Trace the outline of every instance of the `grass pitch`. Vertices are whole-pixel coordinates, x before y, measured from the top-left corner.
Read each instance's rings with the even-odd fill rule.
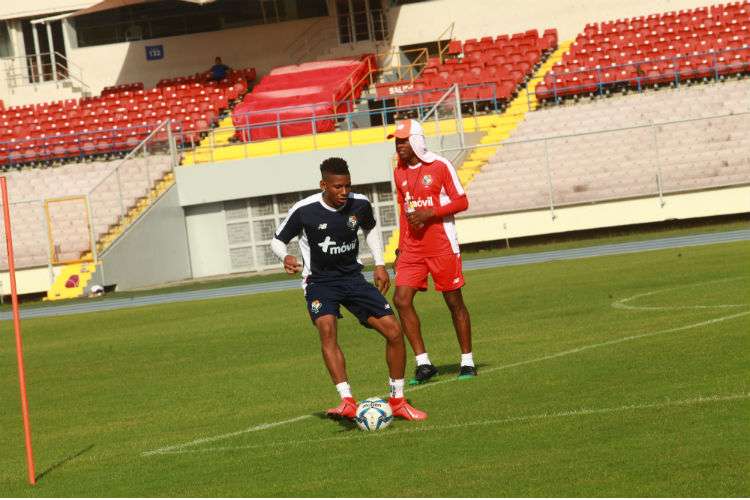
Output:
[[[0,340],[0,495],[11,496],[750,496],[750,244],[743,242],[467,272],[466,300],[472,314],[479,378],[456,382],[458,350],[447,310],[436,292],[418,295],[418,305],[431,358],[442,370],[438,380],[406,393],[430,418],[420,423],[398,421],[381,433],[370,433],[322,418],[321,411],[338,400],[322,364],[317,338],[305,311],[300,290],[22,322],[38,484],[26,486],[18,386],[11,323],[6,321]],[[385,394],[387,377],[381,339],[345,314],[339,332],[356,398]]]

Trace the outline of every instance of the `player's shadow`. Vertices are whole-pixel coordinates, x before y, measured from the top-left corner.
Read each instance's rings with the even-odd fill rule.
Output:
[[[341,431],[345,432],[353,430],[357,428],[356,423],[346,418],[338,419],[333,419],[327,416],[325,412],[316,412],[312,414],[320,419],[337,423],[341,427]]]
[[[454,364],[436,365],[438,372],[438,377],[445,375],[455,375],[457,376],[460,370],[460,364]],[[481,375],[481,369],[489,365],[482,363],[476,363],[475,366],[477,370],[479,375]]]
[[[66,464],[83,455],[89,451],[94,447],[94,443],[62,459],[56,463],[52,465],[43,471],[36,475],[36,481],[41,480],[45,476],[54,470],[61,467]]]

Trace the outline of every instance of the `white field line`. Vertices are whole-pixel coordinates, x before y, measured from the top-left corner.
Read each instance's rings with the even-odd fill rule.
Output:
[[[667,310],[700,309],[715,309],[745,307],[750,304],[731,304],[709,305],[690,305],[668,306],[639,306],[627,304],[630,302],[640,298],[670,292],[679,289],[712,284],[734,281],[745,279],[747,277],[735,277],[701,282],[637,294],[614,302],[610,305],[614,308],[630,310],[654,310],[658,311]]]
[[[498,371],[557,358],[589,350],[644,338],[697,328],[729,320],[748,315],[750,310],[730,315],[670,329],[630,336],[599,343],[591,344],[568,350],[532,359],[495,367],[481,370],[481,376],[488,373]],[[430,388],[442,384],[456,381],[458,379],[444,379],[421,385],[408,389],[410,391],[420,390]]]
[[[277,448],[342,441],[368,439],[391,436],[398,434],[418,433],[434,431],[443,431],[471,427],[521,423],[571,417],[582,417],[592,415],[610,414],[652,409],[661,409],[673,407],[686,407],[709,403],[716,403],[750,399],[750,394],[746,393],[727,395],[717,395],[679,400],[626,405],[617,407],[568,410],[524,416],[514,416],[502,418],[442,425],[424,426],[369,433],[353,432],[343,436],[302,440],[294,440],[251,445],[194,449],[187,450],[183,449],[161,452],[163,454],[205,453],[210,452],[233,451],[263,448]]]
[[[266,423],[253,426],[246,429],[216,436],[196,439],[190,442],[177,445],[164,447],[154,450],[143,452],[141,456],[147,456],[157,454],[161,454],[173,452],[182,448],[194,446],[209,443],[234,437],[245,434],[269,429],[275,427],[292,423],[312,417],[312,414],[307,414],[289,419],[270,423]]]
[[[639,339],[702,327],[748,315],[750,311],[738,313],[700,322],[659,331],[625,337],[609,341],[582,346],[577,348],[527,360],[482,370],[481,377],[489,373],[566,356],[597,348],[608,346]],[[314,416],[307,414],[285,420],[257,425],[243,430],[211,437],[201,438],[185,443],[168,446],[148,451],[142,452],[141,456],[146,456],[178,452],[186,448],[226,439],[253,432],[264,430],[283,425],[297,422]],[[431,382],[427,384],[405,389],[405,393],[439,386],[443,384],[458,381],[457,377]]]

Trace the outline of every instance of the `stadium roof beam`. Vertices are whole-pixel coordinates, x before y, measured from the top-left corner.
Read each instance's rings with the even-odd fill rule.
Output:
[[[150,3],[159,0],[102,0],[89,7],[71,13],[70,15],[75,16],[93,13],[102,11],[109,10],[145,3]],[[201,5],[212,3],[216,0],[182,0],[184,1]]]

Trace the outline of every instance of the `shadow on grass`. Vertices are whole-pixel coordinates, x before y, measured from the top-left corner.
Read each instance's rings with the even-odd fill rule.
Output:
[[[51,472],[56,469],[57,469],[90,451],[94,446],[94,444],[91,444],[75,453],[68,456],[57,462],[38,474],[37,473],[36,480],[38,481]]]
[[[457,376],[460,370],[460,364],[453,364],[437,365],[438,371],[438,375],[431,380],[438,380],[440,376],[449,375],[453,375]],[[476,363],[475,366],[479,375],[481,375],[481,369],[489,365],[482,363]]]
[[[356,423],[346,418],[341,418],[335,419],[327,416],[325,412],[316,412],[312,414],[318,418],[322,420],[327,420],[338,424],[342,428],[341,431],[346,432],[353,430],[357,428]]]

